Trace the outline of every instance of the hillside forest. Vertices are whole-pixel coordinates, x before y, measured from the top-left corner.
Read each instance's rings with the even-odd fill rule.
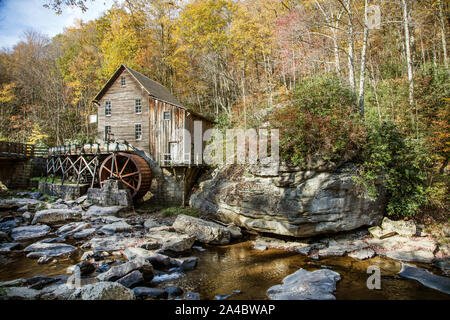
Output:
[[[115,4],[94,21],[80,21],[52,39],[36,30],[26,32],[14,47],[2,49],[0,53],[0,139],[49,146],[96,141],[97,128],[89,123],[89,115],[97,112],[91,100],[120,64],[124,64],[165,85],[185,106],[215,120],[218,128],[256,128],[264,125],[280,129],[281,151],[284,160],[305,167],[318,160],[336,164],[353,161],[359,164],[359,173],[354,177],[367,197],[375,197],[381,180],[390,196],[386,212],[395,216],[423,215],[427,217],[443,217],[448,220],[449,194],[448,164],[450,152],[450,88],[448,64],[449,2],[444,0],[193,0],[125,0]],[[70,5],[89,8],[89,0],[46,0],[42,4],[57,14]]]

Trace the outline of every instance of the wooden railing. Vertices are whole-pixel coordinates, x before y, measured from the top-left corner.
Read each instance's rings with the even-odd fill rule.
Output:
[[[0,157],[15,158],[26,158],[44,156],[48,155],[48,148],[42,147],[36,147],[35,145],[19,143],[14,142],[0,141]]]

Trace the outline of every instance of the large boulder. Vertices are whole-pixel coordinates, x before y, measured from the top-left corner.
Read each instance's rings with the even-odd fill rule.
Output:
[[[150,240],[154,240],[158,242],[161,249],[166,250],[177,252],[182,252],[191,249],[196,239],[193,235],[184,234],[176,232],[172,232],[164,230],[159,230],[160,228],[150,229],[146,236]]]
[[[11,238],[15,240],[15,241],[22,240],[28,240],[42,237],[49,233],[50,231],[50,227],[46,225],[34,225],[30,226],[24,226],[15,228],[11,230]]]
[[[333,293],[336,289],[336,282],[340,280],[340,275],[333,271],[327,269],[323,269],[310,272],[300,268],[299,270],[283,279],[283,284],[273,286],[267,290],[268,297],[273,300],[335,300]]]
[[[177,217],[174,223],[173,222],[173,227],[176,231],[188,234],[195,237],[199,242],[213,244],[226,244],[230,242],[231,234],[229,230],[225,227],[216,223],[189,216],[181,214],[177,216]]]
[[[135,300],[135,296],[133,291],[120,284],[116,282],[98,282],[96,283],[90,284],[82,287],[76,290],[69,298],[71,300]]]
[[[441,276],[434,275],[425,269],[419,268],[405,264],[402,264],[402,269],[398,274],[403,277],[416,280],[423,284],[423,285],[428,287],[442,292],[450,295],[450,278]]]
[[[41,223],[50,225],[63,223],[69,221],[75,220],[81,217],[80,212],[68,209],[49,209],[47,210],[43,210],[36,212],[32,221],[32,225],[33,224]]]
[[[71,255],[77,248],[71,245],[60,243],[50,243],[38,242],[27,246],[24,250],[24,252],[28,252],[27,257],[32,258],[37,258],[46,256],[49,257],[66,257]]]
[[[219,168],[214,171],[211,178],[200,183],[200,186],[190,199],[190,205],[215,216],[225,222],[232,222],[241,227],[260,232],[299,237],[308,237],[320,234],[332,233],[351,230],[364,226],[372,226],[380,223],[383,216],[386,199],[385,192],[380,186],[378,198],[374,201],[361,196],[357,191],[353,178],[356,173],[356,166],[348,164],[337,169],[331,170],[324,168],[318,168],[311,170],[281,165],[275,165],[268,170],[263,170],[262,166],[250,166],[236,165]]]
[[[122,215],[126,215],[131,210],[127,207],[123,206],[111,206],[103,207],[95,205],[91,205],[93,206],[90,206],[86,213],[86,216],[90,217],[109,216],[116,216],[118,217]]]
[[[132,272],[133,271],[141,269],[147,262],[145,260],[141,259],[134,259],[130,261],[116,266],[111,267],[108,271],[107,271],[98,275],[97,278],[100,281],[114,281],[119,279]]]
[[[40,205],[41,201],[35,199],[21,198],[14,198],[10,199],[0,199],[0,210],[17,209],[26,206],[35,206]]]

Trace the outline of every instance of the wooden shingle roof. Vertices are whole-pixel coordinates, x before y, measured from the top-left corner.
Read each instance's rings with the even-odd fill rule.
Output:
[[[122,64],[114,73],[105,85],[94,98],[92,102],[98,102],[118,77],[123,71],[123,70],[127,70],[132,76],[142,87],[148,94],[157,99],[179,107],[184,108],[172,93],[165,87],[159,83],[136,71]]]

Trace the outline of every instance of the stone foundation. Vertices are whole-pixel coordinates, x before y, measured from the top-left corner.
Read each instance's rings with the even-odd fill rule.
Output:
[[[39,189],[42,193],[47,194],[61,198],[64,200],[74,200],[87,193],[88,185],[74,185],[64,184],[64,185],[43,181],[39,181]]]
[[[132,197],[130,191],[124,187],[123,183],[118,180],[111,179],[104,182],[103,188],[89,188],[87,194],[87,200],[92,203],[102,206],[122,206],[132,208],[133,204]]]
[[[191,190],[197,179],[202,172],[202,168],[184,168],[180,167],[174,168],[165,168],[155,167],[151,169],[154,176],[150,191],[152,195],[151,201],[158,204],[176,206],[184,206],[188,200],[192,190]]]

